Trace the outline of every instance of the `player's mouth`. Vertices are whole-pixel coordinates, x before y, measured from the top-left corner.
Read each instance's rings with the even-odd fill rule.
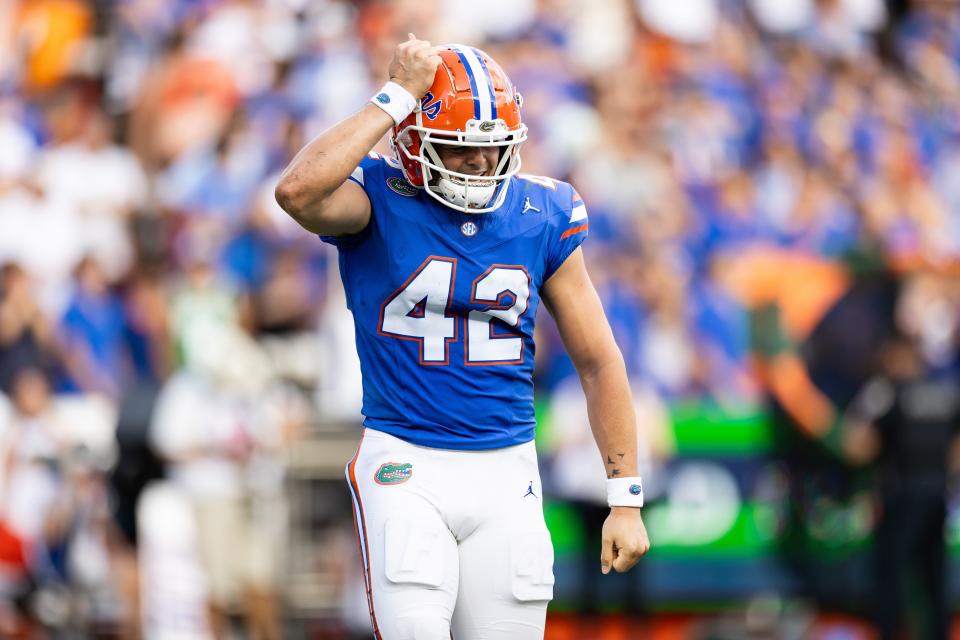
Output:
[[[482,187],[491,186],[496,182],[493,180],[481,180],[470,178],[469,181],[470,186],[478,186]],[[455,176],[451,176],[450,179],[454,184],[465,186],[468,179]],[[475,175],[479,178],[488,177],[484,174],[470,174]]]

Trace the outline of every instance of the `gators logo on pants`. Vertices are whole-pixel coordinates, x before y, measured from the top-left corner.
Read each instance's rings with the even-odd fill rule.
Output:
[[[399,484],[409,480],[412,474],[412,463],[406,463],[388,462],[381,465],[378,469],[375,475],[375,480],[378,484],[387,485]]]

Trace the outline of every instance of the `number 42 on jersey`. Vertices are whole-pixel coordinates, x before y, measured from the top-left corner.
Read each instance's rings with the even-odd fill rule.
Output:
[[[459,318],[451,310],[457,263],[455,258],[431,256],[412,275],[381,307],[379,334],[420,343],[420,364],[449,364],[449,343],[458,340]],[[524,267],[512,265],[493,265],[471,283],[471,303],[485,305],[483,309],[469,311],[466,318],[466,365],[516,364],[523,361],[523,337],[495,335],[493,320],[499,320],[510,327],[517,328],[527,308],[530,292],[530,276]]]

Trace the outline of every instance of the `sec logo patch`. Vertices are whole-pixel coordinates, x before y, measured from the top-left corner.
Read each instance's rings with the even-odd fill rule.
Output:
[[[477,224],[471,221],[468,221],[463,224],[460,229],[463,235],[470,237],[474,236],[478,232],[478,228]]]

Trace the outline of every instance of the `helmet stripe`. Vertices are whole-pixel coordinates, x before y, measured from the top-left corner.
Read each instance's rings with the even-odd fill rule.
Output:
[[[477,49],[472,49],[480,63],[487,85],[489,95],[491,111],[492,114],[491,119],[497,119],[498,115],[497,114],[496,99],[492,80],[487,65]]]
[[[472,93],[474,97],[474,118],[480,120],[480,115],[479,110],[480,110],[476,84],[471,67],[464,54],[459,49],[454,49],[463,64],[469,78]]]
[[[458,44],[450,46],[457,54],[464,66],[469,79],[474,101],[474,115],[476,120],[491,120],[490,105],[484,98],[492,92],[487,76],[479,58],[471,49]]]

